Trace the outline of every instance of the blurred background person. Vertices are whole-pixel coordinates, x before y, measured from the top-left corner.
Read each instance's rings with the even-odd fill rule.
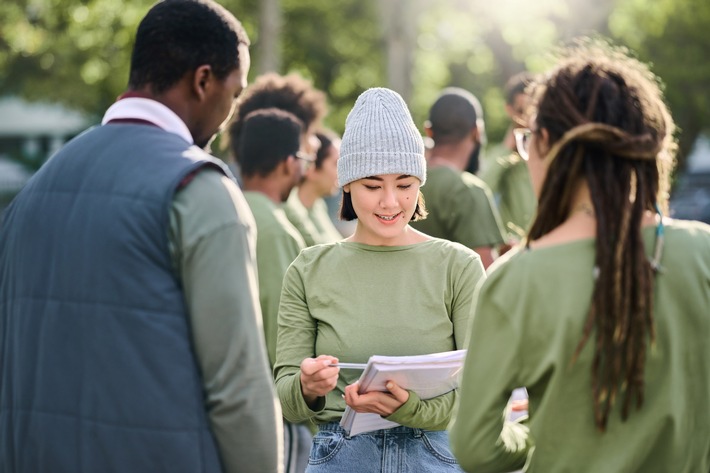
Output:
[[[308,155],[314,156],[320,145],[316,136],[316,132],[320,127],[322,119],[327,113],[327,104],[325,94],[313,87],[310,81],[297,74],[281,75],[274,73],[267,73],[257,77],[254,83],[248,87],[238,100],[236,110],[229,126],[229,134],[226,143],[233,154],[240,148],[239,140],[242,135],[241,130],[246,116],[250,113],[259,109],[274,108],[284,110],[294,115],[301,122],[303,130],[301,151]],[[237,154],[231,157],[238,158]]]
[[[481,173],[481,177],[488,185],[492,192],[503,223],[508,241],[519,242],[529,227],[536,208],[536,198],[533,191],[526,163],[517,152],[513,128],[524,126],[529,104],[529,97],[526,87],[533,81],[533,74],[522,72],[511,77],[506,84],[504,89],[505,99],[505,111],[510,120],[510,124],[503,140],[499,145],[488,150],[488,155],[485,166]]]
[[[264,321],[263,325],[270,364],[275,362],[278,309],[284,274],[289,266],[306,245],[297,229],[290,223],[282,207],[292,190],[301,179],[305,167],[313,165],[313,158],[304,154],[302,149],[303,126],[298,118],[285,110],[271,107],[256,110],[246,115],[239,129],[240,135],[229,140],[232,145],[238,145],[238,149],[232,149],[242,176],[244,195],[254,216],[257,234],[256,249],[260,303]],[[284,422],[284,451],[285,473],[303,472],[307,463],[311,437],[310,431],[304,426]]]
[[[465,470],[473,472],[503,472],[524,466],[528,472],[594,471],[637,472],[697,472],[710,470],[710,412],[706,407],[710,392],[710,352],[705,345],[710,335],[710,225],[664,218],[675,148],[673,121],[663,99],[657,79],[644,64],[606,45],[583,40],[571,48],[535,90],[533,115],[519,143],[519,154],[528,161],[534,191],[539,198],[538,212],[525,240],[525,248],[516,249],[497,263],[480,289],[474,311],[469,349],[462,379],[461,403],[451,436],[453,450]],[[501,414],[512,388],[522,385],[529,388],[529,426],[502,421]]]
[[[257,227],[264,228],[264,238],[257,237],[257,259],[261,292],[260,299],[265,322],[264,327],[270,363],[274,363],[276,346],[276,329],[281,286],[285,270],[306,245],[302,235],[289,221],[282,207],[291,191],[312,164],[320,144],[315,134],[327,112],[326,94],[314,88],[309,80],[296,73],[285,75],[270,72],[258,76],[239,98],[226,142],[236,162],[244,187],[249,187],[251,191],[245,193],[252,209],[258,208]],[[278,135],[250,137],[242,131],[247,117],[252,113],[264,109],[279,109],[296,118],[302,128],[297,149],[289,137],[284,144],[275,143],[283,138]],[[301,473],[304,468],[310,446],[311,432],[304,426],[284,422],[285,455],[284,460],[286,472]],[[244,159],[250,163],[251,170],[243,171],[239,154],[243,148],[241,141],[243,137],[248,137],[256,151]],[[301,162],[295,169],[299,174],[282,175],[279,171],[290,171],[297,161]],[[287,122],[274,118],[274,112],[270,110],[268,122],[281,121],[282,128]],[[264,129],[266,119],[260,118],[258,129]],[[276,183],[276,187],[265,193],[264,185],[272,187]],[[282,163],[276,170],[274,160]],[[284,151],[292,154],[283,155]],[[264,173],[271,175],[268,179]]]
[[[465,170],[472,159],[478,159],[482,144],[483,116],[480,104],[473,94],[461,88],[448,88],[443,90],[429,111],[429,117],[425,125],[426,134],[433,142],[427,158],[428,182],[422,191],[429,213],[428,219],[412,222],[413,227],[429,235],[460,243],[476,251],[481,257],[484,268],[488,267],[498,255],[498,248],[505,243],[501,221],[489,188],[482,180]]]
[[[288,218],[300,233],[307,246],[323,243],[330,243],[342,239],[329,214],[325,198],[333,196],[339,189],[337,182],[337,161],[339,156],[340,139],[333,131],[323,129],[314,133],[319,143],[313,164],[307,167],[298,186],[292,190],[284,206]]]

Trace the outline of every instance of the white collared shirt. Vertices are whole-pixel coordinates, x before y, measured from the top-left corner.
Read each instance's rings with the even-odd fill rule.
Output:
[[[152,99],[136,97],[128,97],[119,100],[112,105],[106,112],[102,120],[102,126],[112,120],[125,119],[133,119],[144,120],[152,123],[166,131],[178,135],[190,144],[195,144],[190,132],[186,125],[178,115],[166,106]]]

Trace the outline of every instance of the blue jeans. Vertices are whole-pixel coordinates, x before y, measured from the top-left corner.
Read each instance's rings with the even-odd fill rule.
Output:
[[[320,425],[318,433],[314,436],[306,473],[376,473],[399,473],[462,472],[450,450],[448,431],[429,431],[401,426],[389,429],[378,430],[349,437],[337,422]]]

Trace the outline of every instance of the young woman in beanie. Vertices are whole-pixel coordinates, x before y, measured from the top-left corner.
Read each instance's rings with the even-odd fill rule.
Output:
[[[674,125],[655,78],[645,66],[620,51],[598,43],[582,42],[536,87],[535,108],[528,130],[518,130],[520,155],[527,158],[534,188],[539,198],[538,213],[527,236],[527,245],[495,265],[481,288],[475,307],[470,345],[461,388],[461,404],[452,432],[452,448],[465,470],[473,472],[503,472],[526,466],[526,472],[710,472],[710,352],[705,345],[710,337],[710,226],[697,222],[681,222],[663,218],[672,161]],[[529,426],[502,422],[501,414],[511,388],[523,385],[529,390]],[[496,362],[481,363],[482,357]]]
[[[449,449],[447,429],[457,397],[456,391],[425,401],[392,383],[387,393],[375,392],[358,395],[356,383],[361,372],[328,366],[335,361],[365,363],[371,355],[419,355],[463,348],[474,288],[486,277],[478,255],[461,245],[422,234],[409,226],[409,222],[427,214],[418,189],[427,180],[423,141],[402,98],[390,89],[369,89],[359,97],[347,119],[338,164],[338,180],[343,189],[342,219],[357,220],[355,233],[344,241],[305,249],[286,272],[280,306],[275,379],[285,418],[293,422],[309,421],[318,426],[306,472],[438,472],[461,471]],[[401,425],[393,428],[350,436],[338,425],[347,404],[359,412],[373,412]]]

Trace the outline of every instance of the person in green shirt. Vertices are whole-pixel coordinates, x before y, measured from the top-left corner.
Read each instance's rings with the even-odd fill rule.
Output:
[[[257,109],[246,116],[240,127],[241,136],[229,142],[240,146],[234,151],[242,175],[244,195],[256,221],[256,254],[259,289],[259,299],[263,316],[263,326],[270,365],[274,365],[276,350],[276,337],[278,310],[283,278],[287,268],[305,247],[305,243],[299,233],[287,219],[282,204],[301,177],[305,166],[312,164],[312,159],[301,152],[303,129],[301,122],[293,114],[277,108]],[[311,435],[307,427],[302,425],[293,425],[284,422],[285,471],[304,471],[309,448]]]
[[[390,471],[423,472],[461,471],[449,450],[446,428],[453,414],[457,391],[425,400],[391,382],[388,392],[357,393],[359,372],[330,366],[338,362],[366,362],[371,355],[416,355],[463,349],[473,291],[486,276],[478,255],[463,245],[431,237],[413,229],[409,223],[426,215],[419,188],[427,181],[423,141],[402,98],[390,89],[376,88],[362,93],[347,118],[338,163],[338,180],[344,192],[340,218],[358,221],[353,235],[340,242],[314,246],[303,251],[286,272],[279,311],[278,341],[274,373],[284,415],[290,422],[311,422],[319,426],[311,450],[307,473],[330,472],[381,471],[382,465],[394,465]],[[377,413],[401,426],[351,436],[338,425],[347,404],[358,412]]]
[[[327,104],[325,94],[313,86],[311,82],[297,74],[280,75],[276,73],[267,73],[257,77],[254,83],[250,85],[238,99],[234,115],[228,127],[229,132],[227,139],[223,140],[232,152],[233,156],[239,148],[239,142],[244,121],[247,115],[257,110],[269,108],[276,108],[291,113],[301,121],[303,127],[302,152],[314,156],[320,145],[316,133],[323,118],[327,113]]]
[[[674,123],[663,100],[657,80],[644,64],[603,43],[587,41],[574,45],[534,91],[535,112],[527,130],[516,130],[521,157],[527,158],[534,190],[539,197],[538,213],[526,237],[525,247],[513,250],[492,267],[474,305],[469,347],[461,384],[461,403],[451,434],[452,449],[466,472],[507,472],[524,466],[526,472],[710,472],[710,352],[705,345],[710,337],[710,225],[664,219],[660,210],[666,208],[674,148]],[[529,423],[504,422],[501,415],[511,388],[526,385],[529,396]]]
[[[428,186],[422,190],[429,214],[427,219],[412,223],[413,227],[432,236],[458,242],[476,251],[481,257],[483,265],[487,268],[497,256],[499,247],[505,243],[501,221],[489,188],[482,180],[465,170],[470,160],[477,156],[481,148],[483,125],[482,110],[478,101],[471,93],[459,88],[446,88],[431,107],[425,127],[427,135],[435,142],[428,155]]]
[[[306,170],[299,185],[292,190],[284,206],[287,217],[300,233],[304,239],[307,246],[324,243],[339,241],[342,237],[331,220],[324,197],[331,196],[338,191],[337,180],[337,161],[339,157],[340,138],[329,130],[320,130],[314,134],[319,142],[314,164]]]
[[[505,96],[506,100],[505,109],[511,123],[502,142],[489,150],[487,159],[481,171],[480,177],[487,183],[491,190],[502,219],[508,240],[518,242],[524,235],[532,220],[536,207],[536,198],[533,192],[526,163],[517,152],[513,132],[514,127],[519,126],[526,116],[529,96],[525,89],[533,80],[531,73],[523,72],[512,76],[505,85]]]

